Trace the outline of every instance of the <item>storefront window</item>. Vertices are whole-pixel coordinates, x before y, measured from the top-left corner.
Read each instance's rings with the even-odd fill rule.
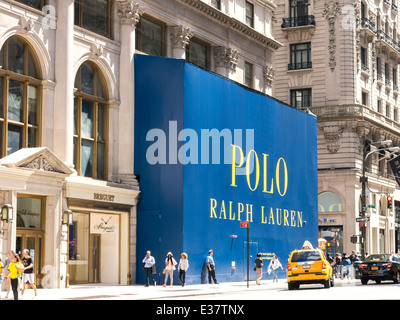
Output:
[[[68,266],[70,277],[70,282],[77,283],[88,282],[89,251],[89,235],[88,231],[89,221],[89,215],[85,214],[75,213],[73,215],[73,224],[69,226],[69,261]]]
[[[343,207],[342,203],[340,199],[335,193],[331,192],[324,192],[318,195],[318,212],[341,212],[343,211]]]
[[[326,253],[331,255],[333,257],[338,253],[342,254],[343,252],[343,245],[344,241],[343,236],[343,227],[341,226],[321,226],[320,225],[318,234],[319,238],[322,238],[326,240],[328,245],[326,247]]]
[[[17,228],[23,228],[42,229],[42,212],[43,208],[42,203],[42,199],[23,197],[17,197]]]
[[[15,152],[22,148],[39,146],[39,127],[40,121],[38,116],[40,107],[39,103],[40,89],[41,82],[38,75],[39,71],[34,54],[30,46],[21,39],[14,37],[7,40],[0,51],[0,87],[0,158]]]

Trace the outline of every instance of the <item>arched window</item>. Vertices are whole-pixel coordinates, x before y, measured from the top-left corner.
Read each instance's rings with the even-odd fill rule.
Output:
[[[78,70],[75,80],[74,107],[74,161],[75,167],[79,175],[100,179],[106,179],[107,133],[108,106],[104,81],[99,69],[92,62],[84,62]]]
[[[38,69],[37,59],[31,47],[23,40],[17,37],[12,37],[7,40],[0,51],[0,154],[0,158],[17,151],[22,148],[39,146],[40,109],[41,85],[39,67]]]
[[[343,207],[342,203],[340,199],[335,193],[331,192],[323,192],[318,195],[318,212],[341,212],[343,211]]]

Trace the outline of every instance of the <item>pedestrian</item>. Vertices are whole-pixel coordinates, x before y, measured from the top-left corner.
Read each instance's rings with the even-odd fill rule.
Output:
[[[345,279],[344,278],[346,275],[349,280],[350,276],[350,270],[351,262],[349,258],[347,256],[346,258],[346,253],[343,253],[341,264],[341,268],[342,270],[341,275],[341,279]]]
[[[274,253],[273,256],[268,268],[273,271],[273,282],[278,282],[277,273],[279,266],[283,271],[283,268],[276,255]]]
[[[22,289],[21,296],[23,296],[25,289],[25,284],[27,283],[33,288],[35,295],[33,296],[37,297],[37,293],[34,276],[34,267],[32,258],[29,255],[29,251],[28,249],[24,249],[22,253],[23,258],[22,259],[22,263],[24,267],[24,272],[22,276]]]
[[[150,283],[150,278],[154,286],[156,283],[153,278],[152,275],[153,266],[155,266],[155,261],[154,257],[151,256],[151,252],[149,251],[148,250],[145,257],[142,261],[144,270],[145,270],[145,287],[148,287]]]
[[[4,266],[3,272],[4,278],[6,282],[7,289],[7,293],[5,297],[7,300],[11,289],[11,280],[7,273],[9,265],[12,261],[14,257],[15,253],[13,250],[8,250],[8,256],[5,261]]]
[[[18,300],[18,286],[19,278],[24,270],[24,268],[22,264],[18,254],[14,254],[14,256],[11,263],[10,263],[8,267],[7,274],[10,277],[12,292],[13,290],[14,300]]]
[[[212,280],[213,278],[214,284],[218,284],[215,274],[215,264],[213,256],[213,251],[211,250],[208,251],[209,254],[206,259],[206,263],[208,270],[209,285],[210,284],[212,284],[211,278]]]
[[[257,253],[257,256],[254,263],[255,265],[255,269],[257,276],[256,284],[260,285],[260,281],[262,277],[262,272],[263,260],[261,258],[261,253]]]
[[[170,279],[170,286],[174,285],[173,284],[173,271],[177,269],[176,268],[177,263],[173,257],[173,253],[169,252],[167,253],[167,257],[165,261],[165,280],[163,286],[164,287],[166,287],[168,279],[168,276]]]
[[[357,256],[356,255],[355,251],[353,250],[350,256],[349,255],[349,259],[352,265],[354,265],[354,262]]]
[[[188,257],[186,253],[182,253],[181,256],[178,267],[179,274],[179,278],[182,283],[182,288],[185,284],[185,280],[186,272],[188,270],[189,266]]]
[[[339,278],[340,276],[340,269],[341,259],[339,253],[336,253],[334,263],[334,269],[336,278]]]

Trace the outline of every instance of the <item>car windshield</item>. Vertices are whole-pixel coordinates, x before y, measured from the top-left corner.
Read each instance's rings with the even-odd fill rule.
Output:
[[[321,260],[321,256],[319,252],[315,251],[305,251],[301,252],[297,252],[293,253],[291,260],[291,262],[298,262],[315,261],[319,261]]]
[[[377,254],[375,255],[371,255],[367,257],[364,261],[367,262],[381,262],[390,261],[390,255],[386,254]]]

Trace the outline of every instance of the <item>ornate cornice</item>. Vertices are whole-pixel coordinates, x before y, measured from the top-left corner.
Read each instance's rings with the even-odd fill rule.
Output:
[[[215,8],[200,0],[179,0],[180,2],[205,15],[210,19],[224,25],[226,27],[232,29],[261,44],[266,46],[271,49],[276,50],[282,46],[282,44],[275,40],[255,30],[244,23],[236,19],[225,14],[219,10]]]

